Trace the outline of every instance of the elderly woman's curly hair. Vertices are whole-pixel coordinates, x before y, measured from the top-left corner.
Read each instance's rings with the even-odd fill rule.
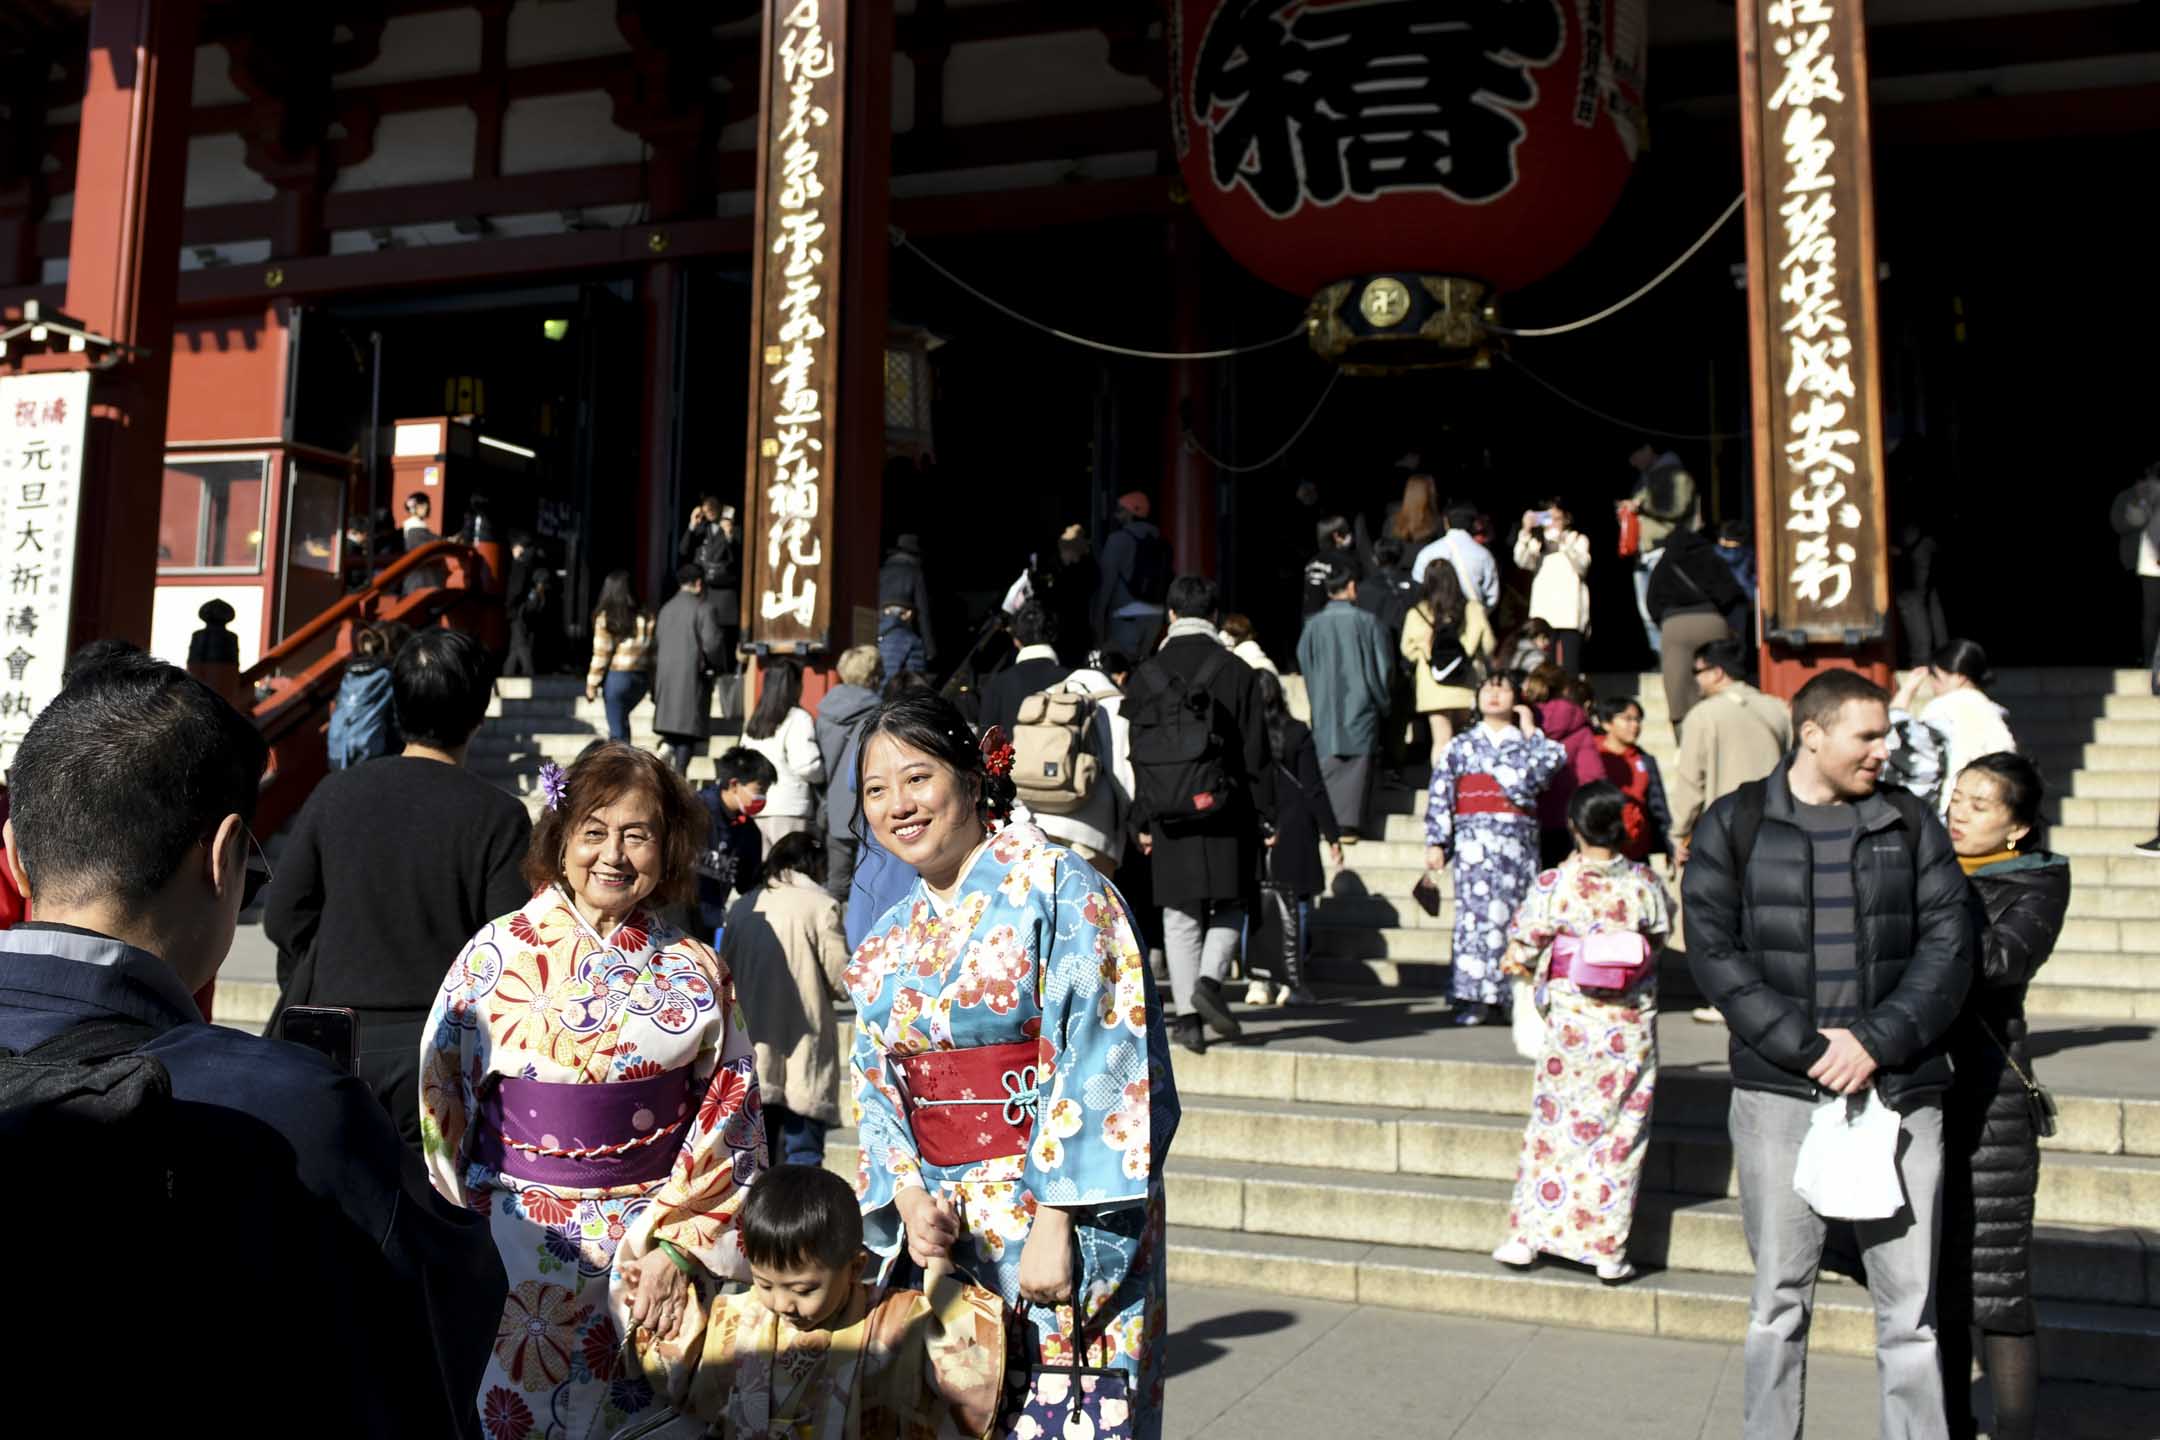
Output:
[[[644,794],[653,800],[660,816],[662,865],[657,884],[645,903],[655,905],[683,903],[695,897],[696,859],[706,846],[711,816],[684,779],[658,757],[627,744],[612,742],[593,747],[568,768],[563,800],[540,814],[521,873],[536,892],[552,884],[567,885],[564,861],[573,827],[627,794]]]

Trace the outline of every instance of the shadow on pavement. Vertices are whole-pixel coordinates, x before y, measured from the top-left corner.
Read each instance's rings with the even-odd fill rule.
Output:
[[[1295,1323],[1295,1317],[1285,1310],[1255,1309],[1214,1316],[1173,1333],[1167,1341],[1166,1374],[1173,1377],[1202,1369],[1227,1355],[1230,1346],[1218,1342],[1235,1340],[1282,1330]]]

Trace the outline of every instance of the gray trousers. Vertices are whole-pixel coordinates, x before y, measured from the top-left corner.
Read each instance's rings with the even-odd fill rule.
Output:
[[[1321,757],[1320,765],[1323,782],[1339,827],[1347,833],[1361,831],[1374,771],[1373,758],[1370,754]]]
[[[1809,1102],[1763,1092],[1734,1090],[1729,1113],[1730,1135],[1737,1163],[1745,1234],[1756,1268],[1744,1354],[1744,1440],[1798,1440],[1803,1430],[1807,1341],[1816,1281],[1825,1238],[1825,1223],[1792,1188],[1796,1162],[1815,1106]],[[1881,1388],[1881,1440],[1947,1440],[1944,1383],[1938,1362],[1936,1268],[1940,1234],[1943,1152],[1941,1105],[1925,1104],[1902,1116],[1898,1160],[1907,1207],[1888,1220],[1855,1222],[1877,1321],[1876,1351]]]
[[[1238,952],[1245,920],[1245,907],[1241,901],[1196,901],[1163,907],[1164,942],[1175,1008],[1180,1015],[1192,1015],[1191,996],[1198,981],[1204,977],[1220,983],[1227,977],[1232,962]]]

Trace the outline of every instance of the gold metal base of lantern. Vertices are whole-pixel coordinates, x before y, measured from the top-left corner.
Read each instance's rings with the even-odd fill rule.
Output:
[[[1392,273],[1351,278],[1332,283],[1316,293],[1307,310],[1308,337],[1316,353],[1354,374],[1382,374],[1429,368],[1489,368],[1494,340],[1486,326],[1497,317],[1491,303],[1492,288],[1484,282],[1461,276]]]

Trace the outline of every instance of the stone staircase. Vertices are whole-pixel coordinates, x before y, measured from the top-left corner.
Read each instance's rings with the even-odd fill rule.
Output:
[[[582,676],[505,677],[497,682],[497,694],[469,752],[471,771],[524,798],[530,808],[540,806],[537,789],[539,766],[548,760],[567,767],[587,747],[608,734],[604,704],[585,699]],[[716,690],[710,712],[713,734],[693,756],[688,775],[693,785],[709,784],[716,778],[715,758],[733,745],[741,732],[742,715],[728,713],[727,695]],[[657,752],[661,743],[652,728],[653,706],[648,698],[632,712],[632,743]]]
[[[1498,1266],[1487,1253],[1502,1235],[1531,1089],[1531,1072],[1501,1029],[1453,1031],[1438,997],[1377,993],[1296,1011],[1246,1012],[1247,1041],[1172,1056],[1184,1109],[1167,1173],[1172,1281],[1485,1318],[1737,1344],[1745,1334],[1750,1267],[1724,1119],[1728,1095],[1724,1032],[1668,1011],[1661,1025],[1662,1072],[1630,1256],[1645,1273],[1632,1285],[1604,1287],[1585,1269],[1548,1260],[1525,1274]],[[2160,1066],[2154,1028],[2040,1020],[2033,1045],[2062,1105],[2062,1132],[2044,1147],[2034,1268],[2047,1377],[2160,1390]],[[1826,1272],[1811,1343],[1829,1353],[1872,1354],[1874,1316],[1862,1287]],[[833,1134],[827,1165],[851,1178],[857,1161],[851,1131]]]
[[[2012,731],[2042,767],[2049,783],[2050,847],[2072,858],[2074,882],[2068,921],[2057,948],[2031,987],[2028,1008],[2033,1015],[2091,1015],[2160,1020],[2160,861],[2133,853],[2135,843],[2152,837],[2160,810],[2160,702],[2143,671],[2036,670],[2005,672],[1993,694],[2008,709]],[[1425,795],[1396,791],[1380,797],[1389,809],[1383,838],[1346,849],[1344,867],[1329,869],[1329,888],[1314,910],[1315,979],[1333,986],[1445,990],[1453,910],[1444,879],[1441,915],[1428,918],[1409,897],[1423,865]],[[1645,710],[1644,747],[1669,774],[1678,759],[1660,676],[1597,676],[1600,695],[1635,694]],[[1693,985],[1677,955],[1661,969],[1667,1009],[1694,1002]]]

